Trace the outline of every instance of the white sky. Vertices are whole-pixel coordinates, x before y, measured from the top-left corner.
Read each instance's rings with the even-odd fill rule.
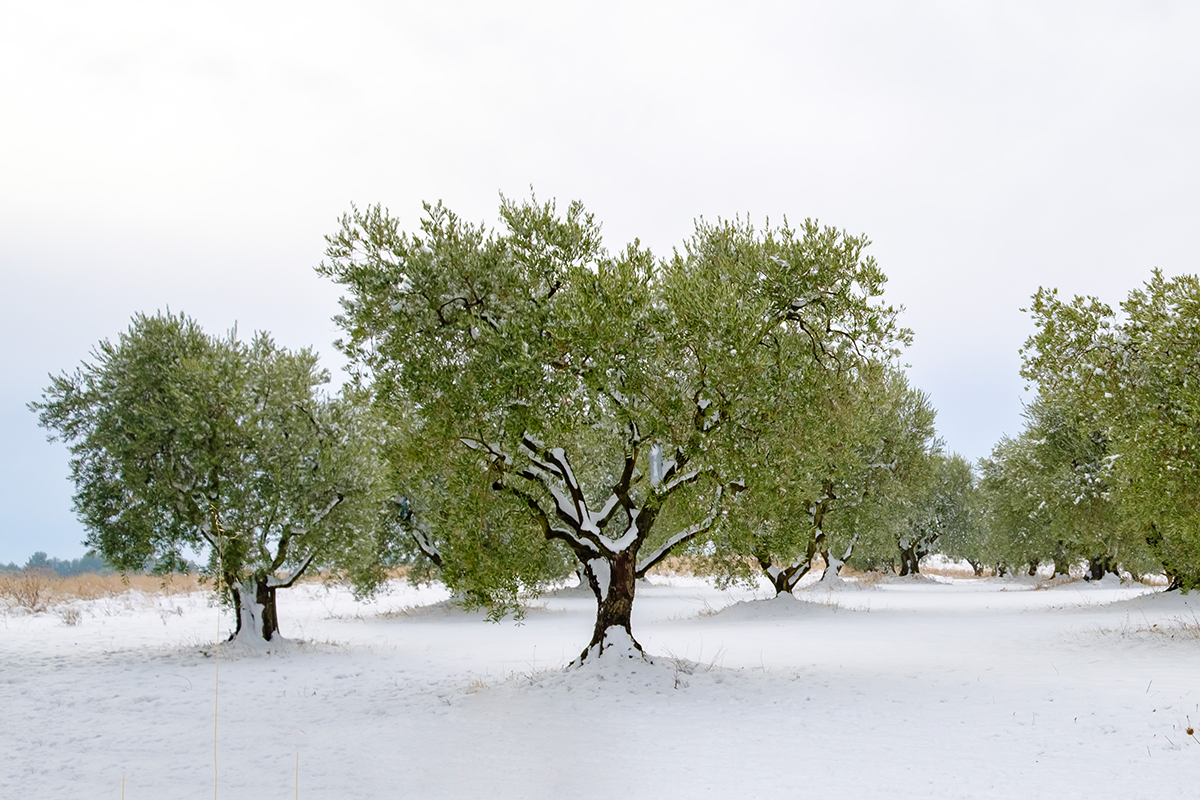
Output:
[[[917,341],[907,356],[914,382],[931,394],[948,446],[972,458],[986,454],[1001,434],[1020,430],[1019,348],[1032,327],[1019,309],[1040,284],[1117,302],[1156,265],[1169,274],[1196,271],[1189,233],[1196,222],[1200,5],[1180,3],[911,2],[669,3],[306,3],[0,2],[0,330],[8,344],[0,358],[0,561],[23,561],[37,548],[63,558],[81,555],[83,532],[71,513],[65,447],[46,443],[25,403],[38,397],[50,374],[74,367],[100,339],[117,335],[135,311],[185,310],[211,331],[268,329],[286,346],[317,346],[333,369],[337,290],[311,272],[348,205],[381,202],[415,228],[422,200],[441,200],[470,219],[493,222],[499,193],[582,200],[600,219],[612,250],[636,236],[664,255],[690,233],[695,216],[810,217],[867,235]]]

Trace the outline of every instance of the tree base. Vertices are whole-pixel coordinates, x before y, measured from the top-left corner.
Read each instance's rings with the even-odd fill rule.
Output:
[[[598,662],[631,661],[653,663],[652,659],[645,653],[641,646],[623,626],[609,626],[598,641],[591,643],[569,667],[577,667]]]

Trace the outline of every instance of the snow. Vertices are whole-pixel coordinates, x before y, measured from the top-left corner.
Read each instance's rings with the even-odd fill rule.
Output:
[[[126,595],[70,605],[83,615],[80,625],[65,625],[62,611],[27,615],[11,610],[0,616],[0,797],[119,797],[123,779],[126,798],[213,798],[215,728],[219,797],[294,796],[297,757],[300,798],[531,798],[845,796],[866,798],[1193,797],[1200,768],[1200,741],[1184,731],[1200,719],[1200,599],[1107,581],[1053,584],[1031,580],[890,579],[842,593],[810,589],[768,600],[772,589],[719,591],[699,578],[677,577],[639,585],[633,629],[652,660],[604,658],[564,671],[590,638],[595,614],[591,594],[568,589],[536,601],[523,622],[492,624],[448,604],[445,590],[397,585],[371,603],[356,603],[347,591],[307,583],[278,593],[283,645],[266,652],[213,644],[234,622],[205,595]]]
[[[252,581],[246,581],[237,583],[237,589],[241,599],[239,611],[241,619],[240,630],[236,637],[236,641],[245,646],[266,650],[270,649],[271,644],[262,638],[263,616],[264,606],[256,600],[256,584]]]
[[[607,561],[604,558],[599,557],[588,560],[587,566],[596,580],[600,597],[607,597],[611,583],[611,570]]]

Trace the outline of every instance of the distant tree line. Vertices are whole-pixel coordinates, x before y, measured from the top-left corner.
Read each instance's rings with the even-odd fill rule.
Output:
[[[86,554],[81,557],[73,559],[61,559],[47,556],[46,552],[38,551],[31,556],[22,567],[14,563],[0,564],[0,571],[13,572],[30,569],[45,570],[53,572],[62,577],[88,573],[110,574],[116,571],[102,558],[95,554]]]
[[[102,556],[94,552],[90,552],[81,557],[73,559],[62,559],[48,556],[44,551],[36,551],[22,566],[12,562],[0,565],[0,572],[19,572],[25,570],[42,570],[54,573],[61,577],[85,574],[113,574],[119,571]],[[124,572],[142,572],[159,574],[172,571],[185,572],[196,571],[197,565],[189,561],[174,565],[174,569],[162,569],[152,562],[147,563],[139,570],[124,570]]]

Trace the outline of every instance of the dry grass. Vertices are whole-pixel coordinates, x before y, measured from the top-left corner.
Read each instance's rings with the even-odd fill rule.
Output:
[[[1135,624],[1128,620],[1118,627],[1099,626],[1094,629],[1097,634],[1117,636],[1142,641],[1166,639],[1173,640],[1200,641],[1200,616],[1193,612],[1190,616],[1179,615],[1154,623]]]
[[[19,572],[0,575],[0,599],[6,600],[10,605],[34,612],[46,611],[51,603],[50,582],[54,573],[39,569],[26,569]]]
[[[24,570],[18,573],[0,574],[0,600],[4,600],[11,607],[33,612],[41,612],[77,600],[92,600],[115,597],[132,590],[145,594],[176,595],[199,591],[204,588],[199,576],[174,574],[169,576],[104,574],[92,573],[63,577],[46,570]]]
[[[708,576],[711,572],[711,568],[707,564],[712,560],[701,557],[687,556],[669,556],[649,570],[648,574],[665,577],[684,576],[688,577],[701,576]]]
[[[873,585],[892,573],[879,570],[873,570],[861,571],[847,565],[843,565],[838,572],[838,577],[845,579],[853,579],[861,585]],[[814,574],[819,569],[823,570],[825,566],[823,560],[818,556],[815,560],[813,568]]]
[[[983,576],[977,576],[971,566],[952,563],[942,564],[921,564],[920,569],[921,574],[958,579],[973,579],[990,575],[992,570],[985,568]]]
[[[1163,625],[1151,625],[1150,632],[1169,637],[1196,641],[1200,639],[1200,617],[1194,612],[1190,617],[1182,616],[1177,616],[1168,621]]]

